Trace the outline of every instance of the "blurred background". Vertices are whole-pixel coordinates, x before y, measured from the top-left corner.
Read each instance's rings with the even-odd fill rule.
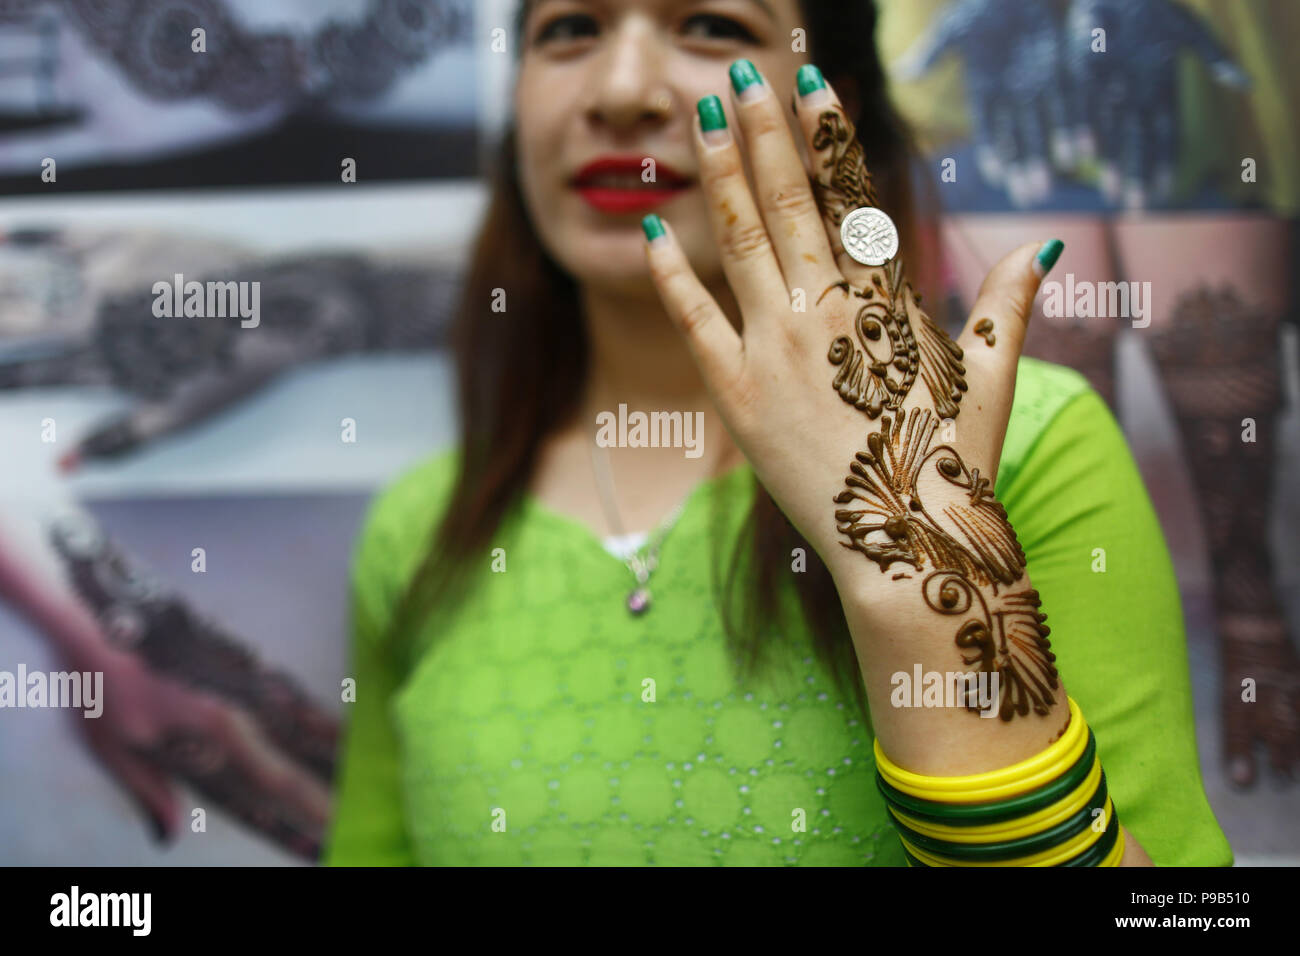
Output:
[[[258,732],[327,784],[346,668],[348,557],[367,500],[383,483],[456,437],[443,328],[486,196],[483,178],[509,108],[514,0],[10,0],[0,6],[0,571],[0,671],[76,669],[91,631],[148,666],[131,677],[142,701],[158,691],[148,674],[176,677],[253,716]],[[1300,751],[1300,676],[1293,641],[1300,615],[1300,437],[1295,274],[1300,186],[1300,74],[1284,49],[1300,32],[1300,5],[1286,0],[883,0],[879,36],[896,98],[918,134],[918,182],[935,219],[941,297],[961,316],[989,266],[1026,237],[1062,236],[1075,283],[1149,283],[1145,315],[1035,315],[1027,353],[1078,368],[1111,403],[1137,457],[1172,549],[1184,602],[1205,788],[1242,865],[1300,862],[1296,791],[1270,765]],[[295,864],[312,856],[300,806],[270,814],[234,780],[211,780],[182,738],[156,760],[181,780],[177,840],[163,848],[150,835],[151,781],[79,718],[52,710],[0,710],[0,864]],[[157,313],[155,282],[260,281],[259,327],[210,316],[179,324]],[[1261,703],[1240,702],[1240,675],[1257,678]],[[191,828],[193,808],[206,810],[205,831]],[[1253,441],[1242,442],[1243,418],[1255,420]]]

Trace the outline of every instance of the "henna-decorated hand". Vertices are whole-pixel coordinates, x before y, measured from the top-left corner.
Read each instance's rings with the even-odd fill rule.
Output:
[[[1243,789],[1253,787],[1257,779],[1256,746],[1262,744],[1267,750],[1269,763],[1277,782],[1289,785],[1300,771],[1300,663],[1280,615],[1270,619],[1229,613],[1220,615],[1222,677],[1220,691],[1220,703],[1223,725],[1223,755],[1230,783]],[[1254,692],[1247,697],[1245,689],[1247,679],[1254,683]]]
[[[328,785],[286,755],[245,711],[218,697],[156,673],[137,656],[100,642],[86,642],[64,659],[71,670],[103,673],[104,709],[99,719],[85,719],[78,710],[70,713],[93,753],[127,790],[149,819],[159,840],[173,838],[185,821],[173,788],[174,779],[190,784],[211,809],[218,806],[290,851],[307,859],[317,859],[331,809]]]
[[[56,649],[64,671],[102,675],[102,712],[92,718],[76,707],[67,711],[89,748],[149,820],[159,841],[174,837],[184,822],[174,783],[184,781],[198,793],[207,809],[219,807],[299,856],[317,858],[330,811],[329,789],[337,734],[337,719],[309,699],[286,675],[260,667],[255,656],[130,568],[84,514],[56,525],[53,550],[33,527],[0,517],[0,603],[24,615]]]
[[[771,496],[831,569],[842,597],[850,594],[870,615],[871,646],[857,646],[866,671],[884,672],[918,657],[904,636],[943,633],[943,653],[954,671],[973,668],[1001,674],[1000,715],[1061,713],[1064,701],[1022,551],[992,491],[1013,398],[1017,362],[1041,273],[1061,251],[1058,243],[1022,245],[988,275],[963,334],[955,344],[923,311],[897,256],[878,267],[862,265],[843,250],[840,225],[854,209],[878,203],[852,123],[828,87],[800,97],[795,109],[812,167],[804,167],[779,96],[760,80],[731,97],[756,187],[746,182],[741,147],[728,135],[694,133],[702,183],[725,273],[744,320],[739,332],[693,270],[671,232],[647,246],[652,274],[669,315],[685,336],[720,415]],[[869,694],[882,688],[867,672]]]

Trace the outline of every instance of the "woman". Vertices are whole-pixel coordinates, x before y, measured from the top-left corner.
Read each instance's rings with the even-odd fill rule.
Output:
[[[1061,252],[1057,242],[1025,244],[994,268],[958,347],[925,317],[900,271],[911,250],[904,133],[883,92],[872,4],[541,2],[522,9],[516,119],[468,280],[458,334],[464,443],[407,474],[373,505],[355,560],[353,668],[357,687],[328,859],[336,863],[535,864],[922,864],[1069,862],[1079,865],[1226,864],[1232,858],[1199,783],[1180,613],[1167,553],[1132,459],[1103,403],[1074,372],[1016,358],[1037,284]],[[682,430],[652,448],[632,412],[678,413]],[[934,693],[936,683],[969,671],[979,680]],[[904,248],[894,249],[879,207],[898,222]]]

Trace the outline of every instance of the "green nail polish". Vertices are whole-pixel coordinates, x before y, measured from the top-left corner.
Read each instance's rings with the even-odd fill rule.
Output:
[[[748,88],[761,82],[760,75],[752,62],[747,59],[741,59],[734,62],[730,67],[729,72],[734,91],[738,95]]]
[[[825,83],[822,73],[815,65],[805,64],[798,69],[797,76],[797,91],[800,96],[805,96],[811,92],[825,88]]]
[[[697,105],[697,110],[700,118],[702,131],[706,132],[714,130],[725,129],[727,125],[724,111],[719,96],[711,95],[700,99]]]
[[[1044,244],[1037,255],[1036,260],[1041,275],[1046,275],[1055,265],[1064,249],[1064,242],[1058,239],[1052,239]]]
[[[665,232],[661,218],[657,214],[651,213],[643,218],[642,222],[643,230],[648,241],[652,241],[665,235]]]

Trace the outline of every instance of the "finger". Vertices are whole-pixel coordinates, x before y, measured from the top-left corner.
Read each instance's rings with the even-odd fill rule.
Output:
[[[153,834],[159,842],[163,842],[173,835],[177,827],[177,804],[174,790],[166,773],[153,766],[144,759],[119,747],[112,746],[98,752],[106,767],[125,788],[150,823]]]
[[[188,779],[214,781],[223,776],[241,777],[247,782],[245,788],[263,802],[279,803],[285,812],[307,821],[324,824],[329,818],[329,791],[317,780],[282,754],[266,740],[251,717],[218,701],[209,701],[190,708],[184,726],[173,731],[163,746],[161,758],[167,766],[186,773]]]
[[[199,793],[236,819],[289,851],[309,859],[315,859],[324,825],[302,820],[299,814],[289,812],[281,805],[265,797],[237,769],[228,767],[218,773],[203,775],[188,774],[184,778]]]
[[[995,122],[994,117],[998,107],[998,99],[984,91],[971,96],[972,127],[974,131],[976,168],[985,182],[996,188],[1003,188],[1006,174],[994,142]]]
[[[986,277],[979,290],[974,307],[958,340],[969,380],[979,388],[978,415],[989,423],[994,457],[988,464],[991,474],[996,472],[1014,397],[1014,385],[1018,364],[1036,296],[1043,278],[1056,262],[1063,248],[1059,239],[1044,243],[1028,243],[1015,249],[996,264]]]
[[[1022,245],[1011,251],[997,263],[984,279],[967,322],[957,341],[967,356],[995,356],[1003,372],[1010,370],[1019,359],[1033,308],[1034,301],[1044,277],[1054,266],[1064,249],[1064,242],[1054,239],[1044,243],[1035,242]]]
[[[1052,184],[1049,157],[1049,145],[1046,125],[1039,110],[1032,107],[1020,112],[1018,123],[1023,161],[1023,172],[1026,178],[1028,195],[1032,204],[1044,201],[1050,193]]]
[[[1243,789],[1251,788],[1256,783],[1257,771],[1253,741],[1247,708],[1254,704],[1244,704],[1230,687],[1229,692],[1224,695],[1222,710],[1223,722],[1223,760],[1229,781],[1236,787]]]
[[[837,96],[814,65],[807,64],[800,68],[797,78],[796,111],[804,136],[812,167],[812,189],[822,217],[823,227],[838,267],[843,276],[860,287],[870,285],[874,268],[860,263],[845,252],[841,236],[841,225],[848,214],[859,207],[879,207],[879,202],[854,125],[845,112]]]
[[[994,137],[995,147],[1005,171],[1004,184],[1008,196],[1013,206],[1019,209],[1029,205],[1032,197],[1027,172],[1029,163],[1026,155],[1020,129],[1020,111],[1019,104],[1014,108],[1004,100],[998,102],[994,112]]]
[[[222,735],[222,743],[231,763],[243,772],[258,789],[281,804],[285,809],[314,824],[322,825],[328,821],[330,810],[329,792],[316,778],[280,754],[263,736],[253,721],[244,714],[236,712]]]
[[[1293,776],[1297,759],[1297,739],[1300,734],[1300,715],[1296,709],[1296,702],[1292,694],[1282,687],[1275,687],[1268,690],[1272,706],[1265,735],[1269,754],[1270,766],[1277,779],[1289,782]]]
[[[646,249],[652,277],[669,318],[682,334],[708,388],[715,398],[729,394],[740,373],[742,349],[741,338],[710,293],[697,277],[677,240],[671,226],[654,213],[642,220],[647,242]]]
[[[752,170],[760,211],[788,287],[808,288],[819,282],[822,287],[840,279],[818,205],[780,100],[750,61],[742,59],[732,64],[730,72],[734,106],[745,144],[745,152]]]
[[[812,161],[813,189],[823,216],[823,224],[844,280],[824,290],[817,299],[837,294],[854,306],[852,335],[837,334],[826,357],[835,368],[832,384],[843,400],[875,419],[887,410],[897,412],[920,385],[915,397],[943,418],[955,417],[967,386],[960,347],[921,309],[921,298],[909,284],[898,248],[900,238],[889,217],[871,213],[851,217],[855,210],[880,208],[874,186],[852,123],[816,67],[808,63],[799,69],[796,109]],[[846,233],[857,254],[883,264],[875,267],[856,260],[845,251],[840,227],[847,222]]]
[[[700,180],[726,277],[743,314],[753,322],[771,312],[772,302],[789,301],[789,292],[765,226],[755,204],[743,167],[741,156],[729,129],[720,99],[716,96],[706,96],[699,101],[693,122],[694,136],[700,171]]]

